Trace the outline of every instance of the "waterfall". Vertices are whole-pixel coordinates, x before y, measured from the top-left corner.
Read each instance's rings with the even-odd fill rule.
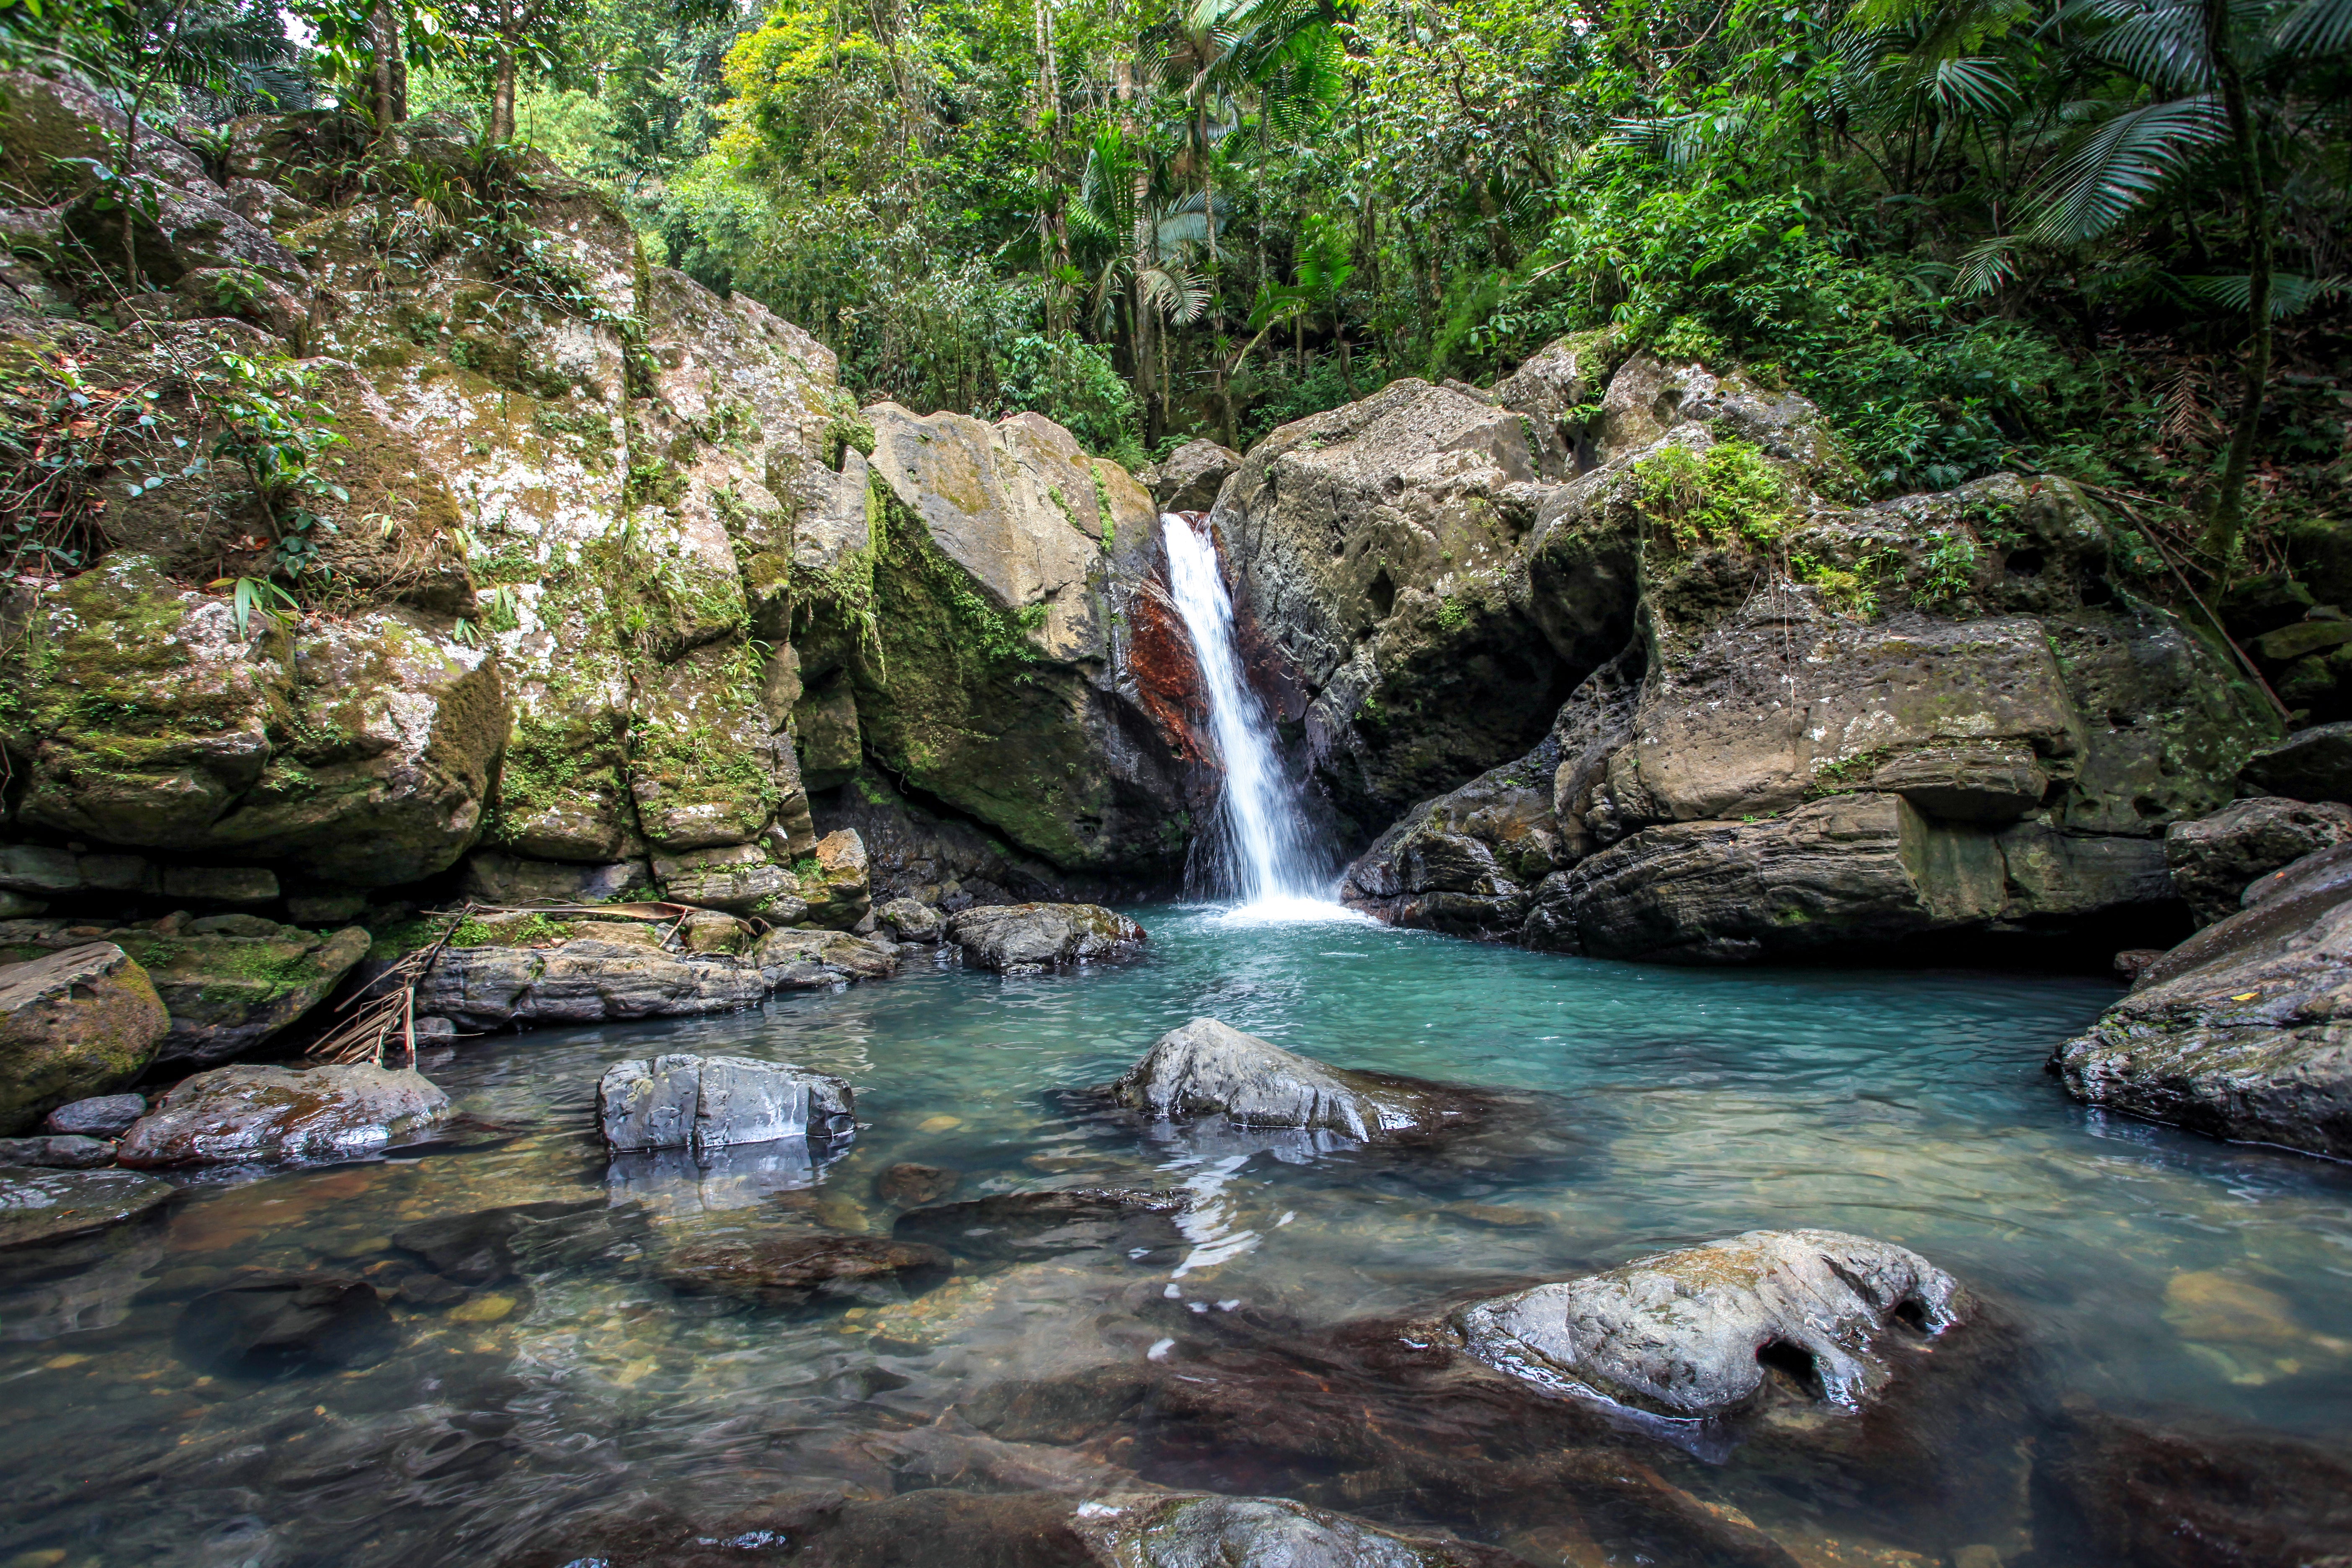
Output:
[[[1209,704],[1210,730],[1223,772],[1219,890],[1236,896],[1245,908],[1272,909],[1304,906],[1337,913],[1295,795],[1278,763],[1265,710],[1244,680],[1234,642],[1234,610],[1205,523],[1197,529],[1183,516],[1161,515],[1172,597],[1192,643]]]

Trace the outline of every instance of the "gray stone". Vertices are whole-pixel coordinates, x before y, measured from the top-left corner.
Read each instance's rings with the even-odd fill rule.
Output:
[[[127,1220],[166,1201],[175,1190],[169,1182],[127,1171],[68,1171],[17,1167],[0,1169],[0,1248],[38,1243],[95,1230]]]
[[[888,926],[900,942],[929,944],[940,942],[943,932],[944,918],[937,909],[910,898],[898,898],[880,905],[874,912],[880,922]]]
[[[2131,992],[2085,1033],[2058,1047],[2051,1063],[2073,1095],[2094,1105],[2233,1140],[2262,1142],[2340,1159],[2352,1158],[2352,844],[2310,856],[2248,889],[2249,907],[2200,931],[2143,971]]]
[[[368,907],[368,895],[355,890],[288,896],[285,905],[289,921],[299,925],[315,927],[341,927],[359,918]]]
[[[772,862],[766,848],[757,844],[733,844],[653,857],[652,870],[666,898],[677,902],[749,914],[784,896],[798,896],[799,882],[793,872]]]
[[[55,1108],[44,1118],[43,1128],[52,1133],[105,1138],[120,1137],[149,1107],[144,1097],[134,1092],[80,1099]]]
[[[759,1004],[771,987],[755,962],[719,955],[677,955],[665,952],[642,932],[630,932],[636,940],[617,941],[583,935],[546,949],[488,947],[446,950],[417,987],[418,1011],[447,1018],[469,1032],[520,1025],[571,1024],[728,1012]]]
[[[465,896],[481,903],[509,906],[540,903],[593,904],[618,900],[632,893],[650,894],[655,884],[651,868],[644,859],[625,860],[606,864],[584,864],[530,859],[485,850],[467,858],[462,889]]]
[[[2242,779],[2266,793],[2304,801],[2352,803],[2352,721],[2314,726],[2295,733],[2282,743],[2255,755],[2241,771]]]
[[[1367,1141],[1430,1131],[1466,1110],[1440,1087],[1385,1075],[1335,1069],[1207,1017],[1199,1017],[1163,1036],[1133,1068],[1101,1091],[1113,1102],[1157,1120],[1183,1120],[1213,1113],[1245,1127],[1320,1129]]]
[[[1130,955],[1145,939],[1144,930],[1133,921],[1095,904],[1030,904],[973,908],[951,917],[945,925],[946,939],[961,947],[967,963],[1002,973],[1013,973]]]
[[[2210,817],[2171,824],[2165,837],[2166,857],[2175,889],[2187,901],[2200,924],[2210,924],[2238,911],[2241,897],[2250,884],[2311,854],[2352,840],[2352,806],[2332,802],[2310,804],[2273,796],[2237,801]]]
[[[161,889],[165,897],[221,903],[259,905],[273,902],[281,895],[276,874],[264,868],[165,866],[161,870]]]
[[[1880,1394],[1892,1373],[1875,1343],[1902,1316],[1927,1333],[1940,1333],[1968,1315],[1966,1299],[1955,1280],[1913,1251],[1862,1237],[1825,1230],[1756,1231],[1565,1281],[1546,1284],[1459,1309],[1450,1320],[1472,1356],[1546,1393],[1599,1399],[1671,1417],[1700,1417],[1733,1412],[1763,1392],[1769,1362],[1809,1363],[1809,1392],[1844,1406],[1864,1405]]]
[[[120,854],[95,854],[46,845],[0,844],[0,889],[25,895],[49,896],[98,893],[137,893],[153,890],[153,870],[143,858]]]
[[[840,829],[820,839],[813,851],[814,868],[803,865],[795,868],[798,881],[795,895],[805,903],[804,921],[816,925],[846,931],[861,922],[872,908],[869,859],[862,837],[855,829]]]
[[[678,925],[678,939],[688,953],[740,953],[750,945],[753,935],[752,928],[745,921],[718,910],[698,910],[685,917]]]
[[[50,1108],[131,1080],[149,1065],[169,1026],[164,1005],[145,970],[115,943],[103,942],[68,946],[30,962],[0,966],[0,1135],[29,1130]]]
[[[1129,1491],[1095,1498],[1077,1504],[1069,1525],[1105,1568],[1478,1568],[1510,1559],[1496,1550],[1444,1539],[1399,1533],[1381,1526],[1281,1498]]]
[[[183,1080],[126,1133],[117,1153],[120,1163],[132,1168],[277,1161],[330,1161],[362,1156],[438,1123],[451,1112],[445,1092],[413,1069],[390,1069],[363,1065],[289,1068],[263,1064],[217,1068]]]
[[[607,1147],[615,1153],[681,1148],[701,1151],[803,1137],[837,1137],[855,1132],[854,1095],[844,1080],[782,1064],[740,1057],[701,1057],[681,1054],[620,1062],[607,1070],[597,1087],[600,1124]]]
[[[12,920],[37,916],[45,912],[50,906],[46,900],[31,898],[15,891],[0,889],[0,920]]]
[[[897,944],[842,931],[782,929],[770,931],[761,939],[752,959],[772,987],[805,988],[862,979],[886,978],[896,973],[899,963]]]
[[[114,1145],[106,1140],[77,1135],[51,1135],[0,1139],[0,1165],[93,1170],[113,1163]]]
[[[1241,454],[1213,441],[1201,437],[1185,443],[1159,463],[1138,472],[1135,478],[1150,490],[1156,505],[1161,512],[1182,511],[1205,512],[1213,507],[1225,478],[1242,464]]]
[[[658,1271],[663,1281],[680,1294],[733,1296],[769,1305],[798,1305],[818,1296],[856,1300],[904,1274],[944,1274],[951,1264],[950,1255],[938,1247],[874,1237],[819,1233],[776,1237],[754,1232],[698,1237],[672,1247],[660,1260]]]

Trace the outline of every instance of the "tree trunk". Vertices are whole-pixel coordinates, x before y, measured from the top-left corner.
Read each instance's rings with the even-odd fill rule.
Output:
[[[514,0],[502,0],[499,9],[498,43],[494,71],[488,136],[492,145],[503,145],[512,141],[515,132],[515,104],[520,31]]]
[[[2269,205],[2243,76],[2232,52],[2227,0],[2204,0],[2206,39],[2231,133],[2233,161],[2245,212],[2249,289],[2250,337],[2242,363],[2242,382],[2238,415],[2208,522],[2207,542],[2221,558],[2223,574],[2242,527],[2245,482],[2258,439],[2273,349],[2272,309],[2273,247]]]
[[[376,0],[370,20],[371,66],[370,76],[371,112],[379,136],[400,121],[399,89],[405,61],[401,60],[401,22],[395,0]]]

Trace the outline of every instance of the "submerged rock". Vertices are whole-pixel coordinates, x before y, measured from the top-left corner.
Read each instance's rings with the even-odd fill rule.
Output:
[[[1031,903],[969,909],[950,918],[945,925],[946,939],[961,947],[966,962],[1001,973],[1014,973],[1131,955],[1147,938],[1139,924],[1098,905]]]
[[[1107,1248],[1132,1257],[1178,1246],[1183,1239],[1176,1221],[1190,1207],[1190,1195],[1182,1192],[1158,1193],[1127,1189],[1070,1188],[999,1194],[951,1204],[916,1208],[900,1215],[892,1227],[894,1238],[936,1244],[965,1257],[986,1259]]]
[[[399,1338],[389,1311],[372,1285],[355,1279],[289,1277],[241,1282],[195,1299],[183,1312],[173,1337],[183,1358],[222,1373],[257,1377],[343,1369],[373,1363],[390,1352]]]
[[[446,1280],[451,1288],[490,1285],[508,1279],[521,1268],[591,1262],[636,1239],[643,1227],[632,1211],[613,1209],[600,1201],[543,1201],[436,1217],[408,1225],[391,1234],[394,1247],[417,1256],[433,1272],[419,1279]],[[428,1284],[421,1291],[437,1296],[442,1292]]]
[[[120,1223],[163,1204],[175,1190],[169,1182],[127,1171],[71,1171],[18,1167],[0,1169],[0,1249],[69,1237]]]
[[[1856,1407],[1875,1398],[1892,1374],[1876,1342],[1899,1320],[1927,1333],[1939,1333],[1965,1316],[1965,1297],[1950,1276],[1906,1248],[1836,1231],[1758,1231],[1472,1304],[1451,1317],[1468,1354],[1545,1393],[1602,1399],[1657,1415],[1688,1419],[1733,1412],[1760,1394],[1769,1367],[1787,1370],[1811,1394]]]
[[[2062,1435],[2036,1444],[2034,1529],[2037,1552],[2053,1561],[2115,1568],[2250,1568],[2253,1565],[2320,1564],[2352,1561],[2352,1456],[2279,1435],[2212,1425],[2182,1427],[2092,1413],[2075,1417]]]
[[[28,1130],[47,1109],[132,1079],[148,1065],[169,1026],[165,1009],[144,969],[115,943],[96,942],[0,968],[0,1134]]]
[[[883,1202],[898,1206],[913,1206],[934,1204],[950,1194],[961,1182],[961,1173],[945,1168],[913,1163],[901,1163],[887,1168],[876,1178],[875,1194]]]
[[[660,1278],[675,1290],[688,1294],[718,1294],[748,1298],[767,1305],[797,1305],[818,1294],[854,1294],[858,1285],[926,1273],[945,1273],[952,1259],[940,1247],[878,1237],[832,1234],[807,1234],[783,1237],[725,1236],[689,1241],[671,1248],[659,1264]]]
[[[2227,1138],[2270,1143],[2340,1159],[2352,1158],[2352,845],[2314,854],[2248,888],[2245,909],[2193,936],[2143,970],[2132,991],[2085,1033],[2058,1047],[2050,1064],[2076,1098],[2113,1110]]]
[[[1286,1499],[1206,1494],[1126,1493],[1091,1499],[1076,1506],[1070,1525],[1106,1568],[1222,1568],[1228,1564],[1286,1568],[1497,1568],[1521,1560],[1499,1549],[1447,1539],[1409,1535]]]
[[[1321,1129],[1365,1141],[1423,1134],[1475,1113],[1473,1096],[1438,1085],[1395,1076],[1334,1068],[1228,1026],[1215,1018],[1199,1017],[1162,1037],[1131,1069],[1099,1091],[1113,1102],[1157,1120],[1179,1120],[1215,1113],[1244,1127]]]
[[[604,1073],[597,1087],[600,1124],[607,1147],[615,1153],[681,1148],[697,1151],[804,1137],[835,1137],[855,1133],[854,1095],[843,1079],[751,1058],[676,1054],[617,1063]]]
[[[365,1065],[317,1067],[302,1069],[246,1064],[212,1069],[182,1081],[125,1134],[117,1156],[123,1165],[138,1168],[256,1161],[343,1159],[366,1154],[406,1135],[428,1129],[450,1114],[450,1102],[443,1091],[414,1069],[390,1069]]]
[[[2239,800],[2208,818],[2173,824],[2167,831],[2164,847],[2174,886],[2202,925],[2221,921],[2239,910],[2242,892],[2253,882],[2311,854],[2352,839],[2352,806],[2336,803],[2307,804],[2277,796]]]

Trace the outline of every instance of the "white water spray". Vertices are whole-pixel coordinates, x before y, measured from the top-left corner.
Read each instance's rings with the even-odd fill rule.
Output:
[[[1222,881],[1224,889],[1238,897],[1244,910],[1286,918],[1347,914],[1328,896],[1295,795],[1278,763],[1265,711],[1244,680],[1233,640],[1234,613],[1211,539],[1181,515],[1163,514],[1161,521],[1169,562],[1171,595],[1192,639],[1208,699],[1211,732],[1224,770]]]

